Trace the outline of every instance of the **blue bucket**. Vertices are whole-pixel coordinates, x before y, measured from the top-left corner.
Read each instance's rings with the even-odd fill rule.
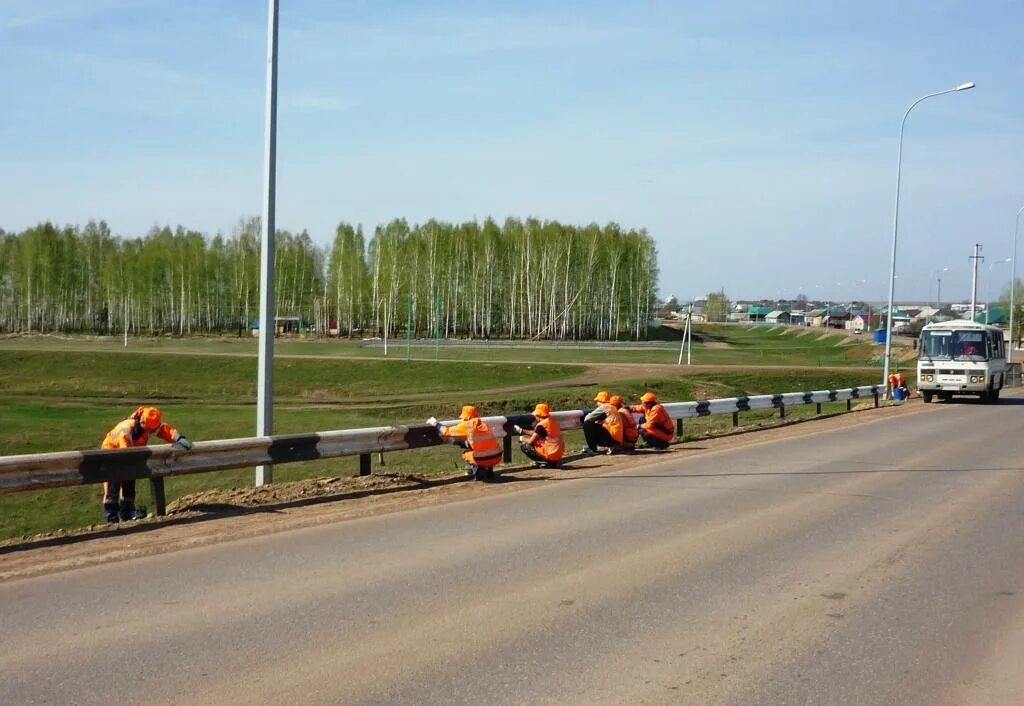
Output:
[[[906,394],[903,388],[898,387],[893,389],[893,399],[899,401],[906,400]]]
[[[886,343],[886,329],[879,329],[874,331],[873,335],[873,339],[875,343]]]

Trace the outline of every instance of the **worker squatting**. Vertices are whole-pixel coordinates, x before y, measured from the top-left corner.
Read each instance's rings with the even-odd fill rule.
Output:
[[[594,399],[599,405],[586,415],[583,422],[585,440],[584,455],[596,455],[601,448],[608,454],[634,450],[639,440],[647,447],[665,450],[676,434],[669,415],[652,392],[643,393],[638,405],[626,406],[620,397],[601,390]],[[435,427],[441,438],[462,447],[467,474],[477,480],[493,480],[495,466],[501,461],[503,452],[492,430],[480,417],[475,405],[462,406],[459,422],[445,427],[432,417],[427,422]],[[142,406],[108,432],[102,443],[102,449],[122,449],[146,446],[152,434],[184,451],[192,449],[192,442],[163,420],[161,411],[155,407]],[[538,466],[561,467],[565,453],[565,444],[562,432],[547,403],[540,402],[533,411],[534,423],[528,428],[516,426],[522,452]],[[103,482],[103,510],[108,523],[140,519],[142,512],[135,507],[136,481],[132,479]],[[637,415],[642,415],[643,421],[638,423]]]
[[[672,420],[653,392],[644,392],[638,405],[625,405],[621,397],[601,390],[593,400],[599,404],[583,418],[583,429],[586,445],[582,451],[583,455],[595,455],[603,451],[608,454],[633,451],[639,441],[649,448],[666,449],[676,434]],[[462,447],[466,474],[477,480],[493,481],[495,467],[502,459],[502,450],[492,430],[480,417],[476,406],[466,404],[461,410],[459,421],[451,426],[442,425],[433,416],[426,422],[434,426],[441,438]],[[520,435],[520,448],[537,466],[560,467],[566,450],[562,432],[547,403],[540,402],[533,411],[534,422],[531,428],[514,427],[514,431]],[[638,422],[637,415],[642,415],[642,422]]]

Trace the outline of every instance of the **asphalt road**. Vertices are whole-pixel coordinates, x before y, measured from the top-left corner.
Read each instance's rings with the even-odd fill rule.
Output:
[[[1024,403],[988,407],[969,403],[834,431],[802,435],[687,459],[684,454],[595,477],[540,483],[532,489],[0,584],[0,702],[16,704],[52,703],[557,704],[689,703],[757,704],[1024,704],[1024,434]]]

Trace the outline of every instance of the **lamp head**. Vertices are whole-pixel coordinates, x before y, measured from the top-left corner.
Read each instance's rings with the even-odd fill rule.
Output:
[[[955,90],[960,91],[967,90],[975,88],[976,84],[973,82],[967,82],[956,86]]]

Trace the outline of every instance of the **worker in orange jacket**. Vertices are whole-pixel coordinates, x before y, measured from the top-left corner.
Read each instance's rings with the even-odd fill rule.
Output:
[[[136,409],[131,416],[119,423],[107,433],[101,445],[101,449],[123,449],[143,446],[147,445],[150,435],[154,434],[165,441],[185,450],[192,449],[192,443],[174,428],[163,422],[161,411],[154,407],[143,406]],[[135,479],[104,482],[103,507],[107,522],[115,523],[140,518],[135,509],[136,485]]]
[[[595,455],[599,452],[597,447],[606,447],[606,454],[610,455],[622,449],[623,435],[623,427],[620,412],[610,404],[610,394],[606,391],[600,391],[593,400],[600,404],[585,416],[583,422],[583,429],[586,445],[582,452],[586,455]]]
[[[550,407],[547,403],[541,402],[535,406],[533,413],[535,420],[532,430],[525,430],[518,426],[514,427],[516,432],[522,434],[520,440],[522,452],[539,466],[559,467],[564,454],[564,441],[560,427],[555,419],[551,417]]]
[[[907,387],[905,375],[902,372],[898,371],[889,375],[888,379],[890,390],[890,397],[893,399],[907,399],[909,396],[909,391]]]
[[[641,404],[630,407],[631,412],[644,413],[645,419],[639,430],[640,436],[644,441],[646,446],[661,449],[666,449],[675,437],[675,429],[671,418],[665,409],[657,400],[655,393],[648,391],[641,396]]]
[[[622,439],[622,448],[624,451],[631,452],[635,450],[639,434],[637,422],[633,414],[631,409],[623,404],[623,398],[619,395],[611,395],[609,402],[619,413],[622,425],[623,432]]]
[[[474,405],[464,405],[461,410],[458,424],[446,427],[432,417],[426,421],[435,427],[442,438],[466,449],[462,456],[466,463],[466,475],[471,476],[476,480],[490,481],[494,479],[493,468],[502,460],[502,450],[492,430],[479,416],[477,409]]]

